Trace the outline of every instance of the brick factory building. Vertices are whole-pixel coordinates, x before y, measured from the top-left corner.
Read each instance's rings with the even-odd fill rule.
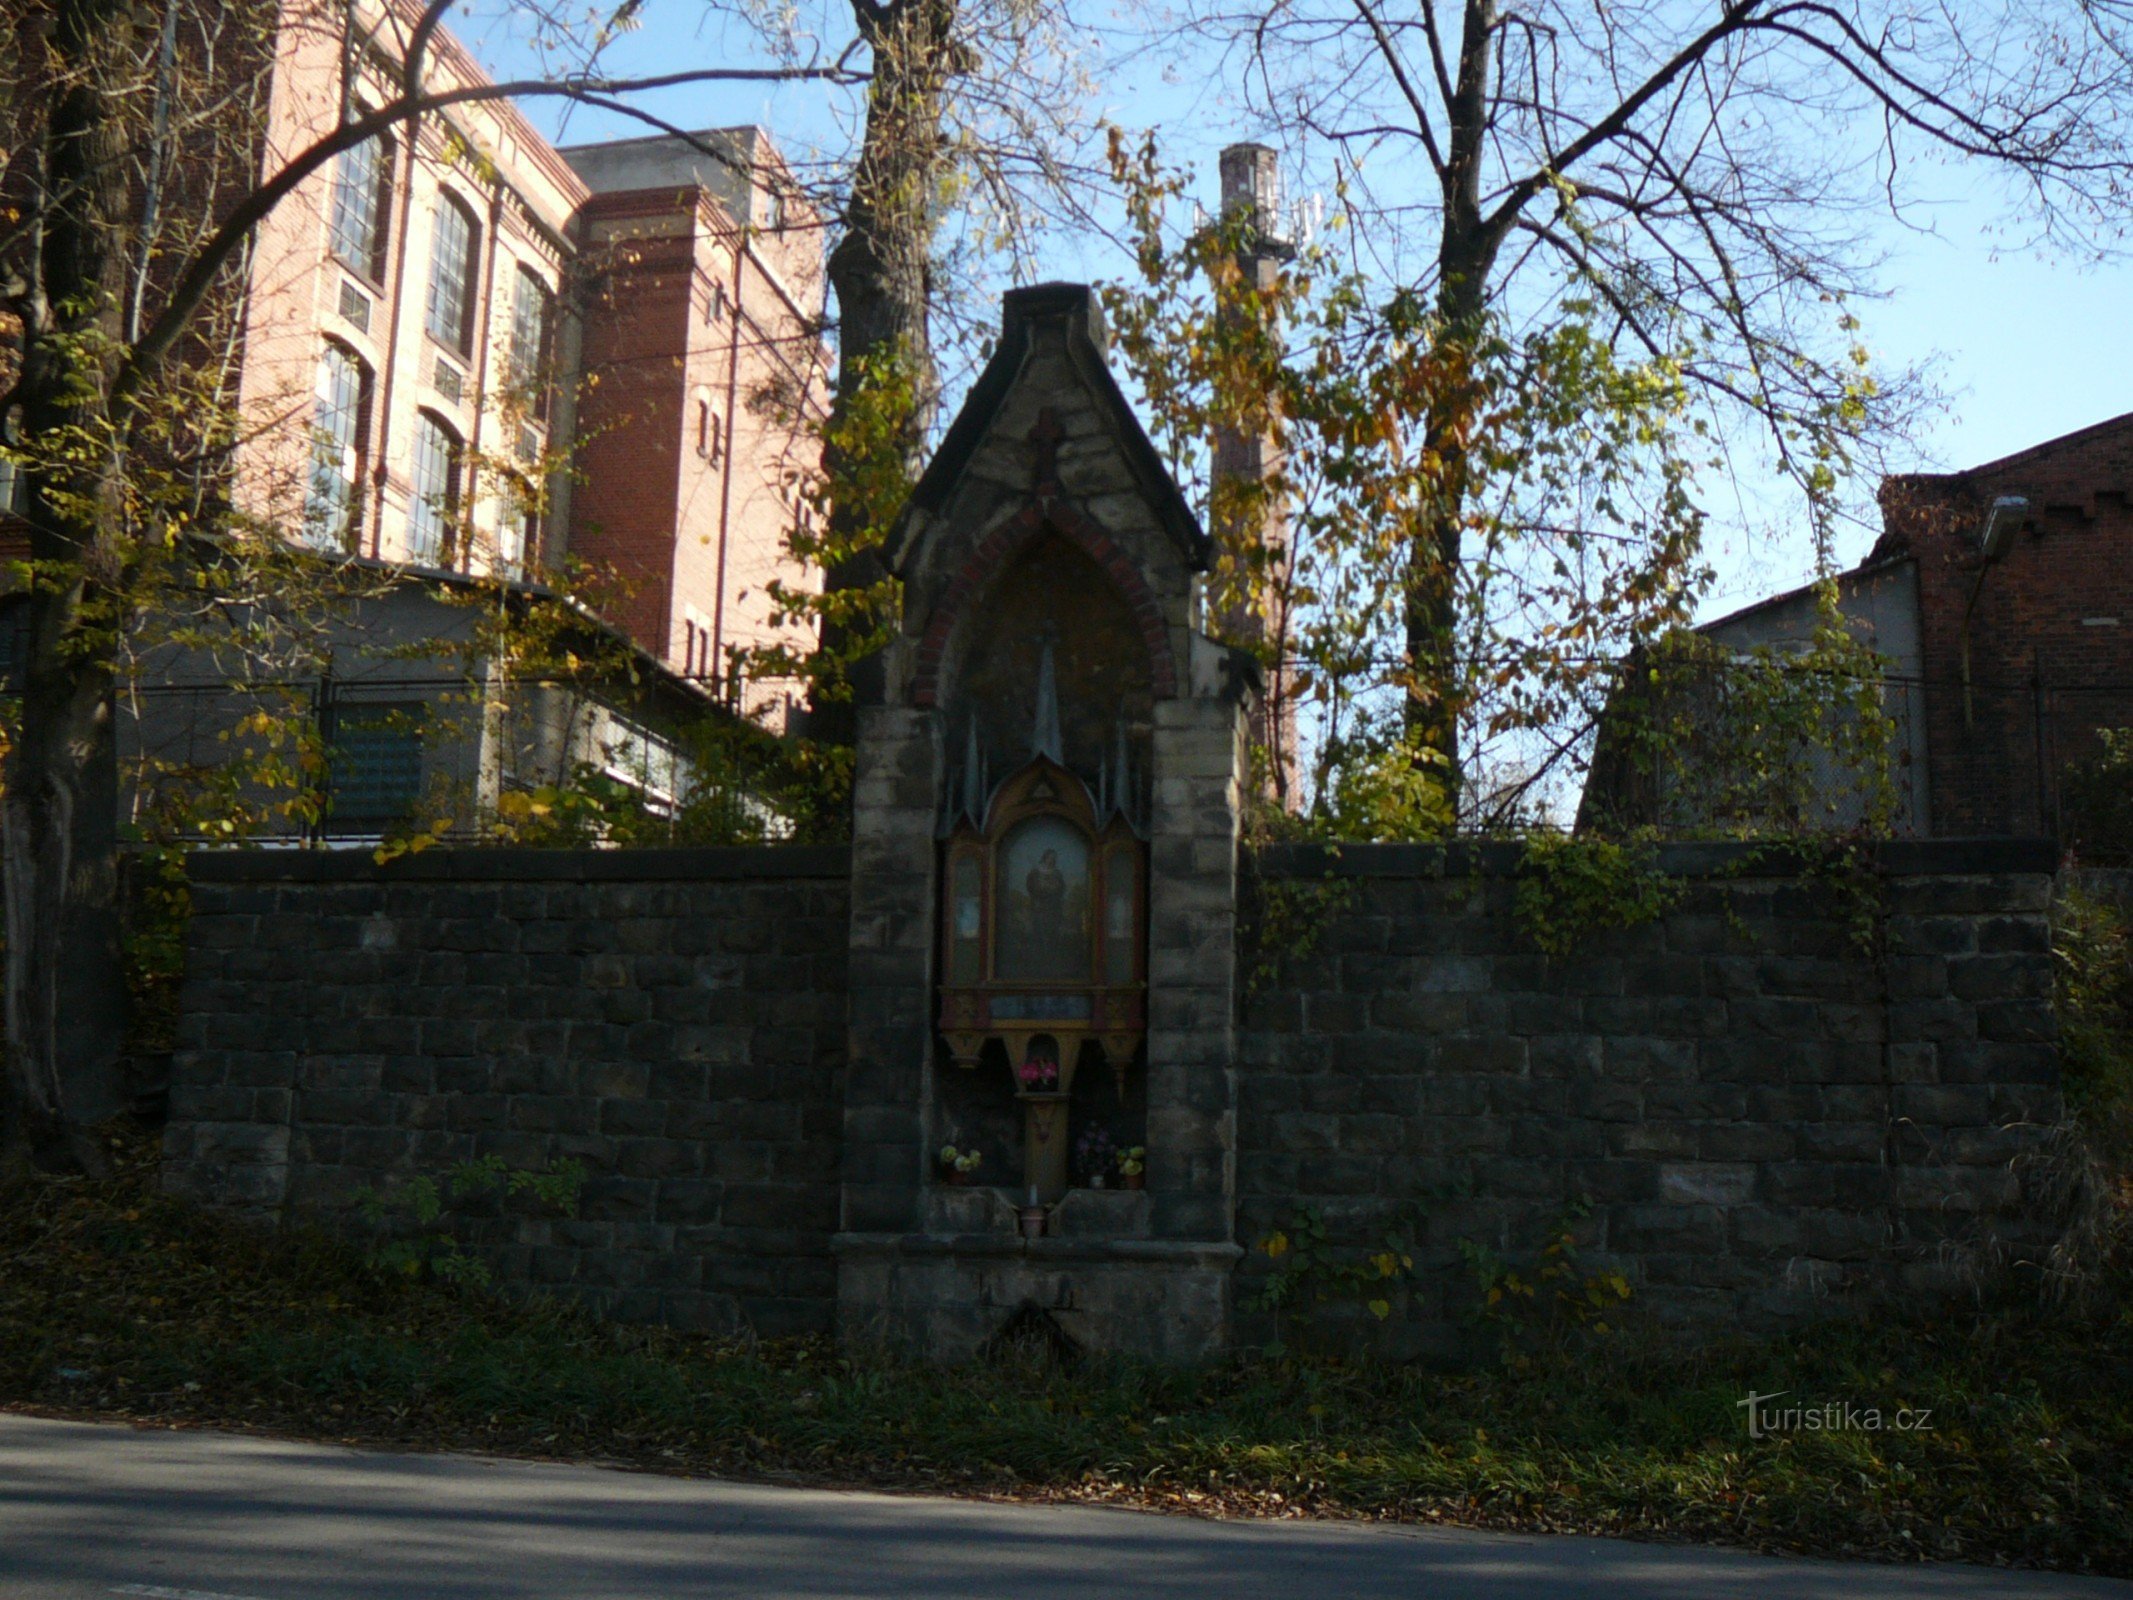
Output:
[[[2066,772],[2097,754],[2098,731],[2133,723],[2133,413],[2076,431],[1990,463],[1946,475],[1907,474],[1886,479],[1880,493],[1885,531],[1864,566],[1906,562],[1914,573],[1932,831],[1940,836],[2060,832]]]
[[[1890,476],[1879,489],[1884,531],[1864,562],[1836,576],[1838,605],[1854,631],[1884,662],[1883,704],[1894,727],[1895,830],[1914,837],[2076,836],[2068,795],[2076,773],[2101,752],[2099,733],[2133,723],[2133,413],[1961,472]],[[1632,778],[1603,726],[1602,746],[1580,815],[1581,825],[1639,820],[1676,827],[1698,823],[1699,756],[1683,748],[1666,753],[1655,771]],[[1697,630],[1731,652],[1803,650],[1813,638],[1821,615],[1814,585],[1748,605]],[[1856,821],[1859,799],[1833,770],[1818,826]]]
[[[507,101],[456,104],[346,154],[302,185],[260,228],[253,254],[239,401],[252,439],[240,468],[239,503],[324,547],[426,570],[474,574],[556,568],[567,555],[612,572],[625,591],[614,617],[647,654],[691,680],[720,681],[734,650],[786,641],[763,590],[785,568],[784,533],[802,508],[792,486],[813,468],[807,429],[827,397],[819,227],[766,134],[754,127],[556,150]],[[329,130],[344,111],[381,104],[395,90],[414,7],[287,0],[277,41],[264,158],[267,172]],[[430,87],[447,91],[489,81],[463,48],[441,31],[430,45]]]
[[[474,823],[506,788],[561,782],[590,765],[670,810],[693,782],[675,730],[719,705],[783,727],[787,697],[746,669],[752,652],[811,645],[807,624],[780,616],[770,586],[808,587],[814,575],[787,555],[787,533],[813,515],[807,496],[828,389],[820,222],[766,132],[752,127],[555,148],[509,100],[469,98],[405,121],[312,172],[255,228],[234,320],[195,335],[187,359],[227,408],[237,447],[202,487],[206,527],[239,518],[348,565],[365,597],[321,622],[327,669],[273,686],[285,702],[309,699],[333,760],[327,832],[368,838],[421,810]],[[140,241],[127,298],[151,303],[189,246],[171,241],[176,219],[227,214],[240,185],[270,179],[334,128],[399,96],[419,7],[404,0],[240,0],[188,13],[155,92],[175,98],[172,75],[210,71],[226,83],[227,117],[162,135],[130,200]],[[190,645],[145,646],[120,712],[127,809],[137,811],[162,780],[229,762],[259,683],[285,669],[248,658],[241,670]],[[638,658],[616,686],[519,689],[505,706],[479,642],[473,586],[497,578],[508,597],[569,592],[589,601]],[[424,90],[447,98],[494,87],[465,47],[442,29],[426,42]],[[13,470],[0,463],[0,542],[17,497]]]

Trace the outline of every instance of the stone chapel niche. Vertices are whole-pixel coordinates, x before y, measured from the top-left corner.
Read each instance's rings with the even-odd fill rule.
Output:
[[[1007,1186],[1050,1205],[1072,1186],[1138,1186],[1116,1157],[1145,1141],[1145,1088],[1136,1066],[1146,1028],[1147,780],[1154,697],[1144,637],[1111,577],[1066,539],[1047,530],[1021,552],[972,608],[944,704],[951,759],[942,823],[939,1031],[954,1069],[936,1075],[943,1142],[983,1154],[976,1182]]]

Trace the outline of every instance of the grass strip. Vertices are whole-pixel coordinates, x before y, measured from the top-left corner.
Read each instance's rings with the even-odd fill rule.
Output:
[[[950,1372],[808,1344],[744,1344],[602,1323],[568,1308],[377,1271],[355,1245],[304,1229],[271,1234],[157,1196],[151,1159],[139,1156],[112,1182],[47,1181],[0,1196],[0,1405],[66,1415],[231,1427],[364,1444],[618,1463],[658,1470],[1150,1506],[1213,1514],[1330,1516],[1605,1534],[1883,1559],[1955,1559],[2133,1576],[2133,1317],[2115,1305],[2076,1316],[2011,1305],[1932,1320],[1825,1323],[1780,1340],[1682,1343],[1630,1335],[1539,1352],[1520,1366],[1456,1374],[1381,1365],[1245,1357],[1190,1372],[1091,1362],[1070,1373],[1013,1360]],[[1930,1428],[1795,1429],[1750,1439],[1740,1402],[1751,1390],[1784,1405],[1929,1410]]]

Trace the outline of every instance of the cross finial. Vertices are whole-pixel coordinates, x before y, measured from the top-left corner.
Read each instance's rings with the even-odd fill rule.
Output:
[[[1057,469],[1058,448],[1066,435],[1053,409],[1047,405],[1041,409],[1028,437],[1035,450],[1033,491],[1040,494],[1057,493],[1060,487]]]

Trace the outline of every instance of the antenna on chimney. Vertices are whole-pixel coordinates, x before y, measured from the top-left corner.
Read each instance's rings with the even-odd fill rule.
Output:
[[[1296,246],[1300,248],[1309,247],[1315,240],[1321,227],[1324,213],[1323,195],[1314,193],[1293,203],[1291,211],[1291,235]]]

